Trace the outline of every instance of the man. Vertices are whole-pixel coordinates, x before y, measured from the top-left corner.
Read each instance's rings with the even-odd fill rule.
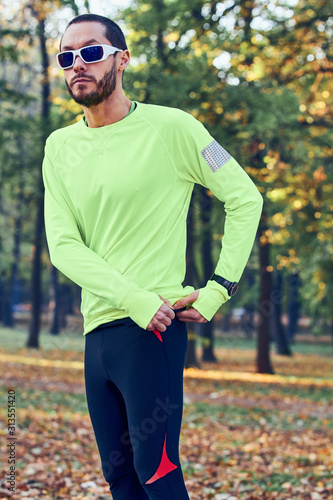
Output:
[[[217,143],[200,122],[187,113],[178,109],[132,102],[122,92],[122,76],[131,59],[123,33],[115,23],[104,17],[89,14],[73,18],[64,32],[57,58],[71,96],[83,106],[84,117],[75,124],[53,132],[46,142],[43,175],[45,190],[45,226],[51,261],[65,275],[82,287],[82,312],[84,319],[85,351],[85,381],[88,407],[101,459],[103,473],[115,500],[149,499],[184,500],[188,498],[179,460],[179,438],[182,418],[183,372],[187,340],[186,322],[209,322],[220,306],[234,294],[252,248],[262,208],[262,198],[257,188],[237,162]],[[204,185],[225,204],[226,218],[223,246],[214,274],[203,288],[196,290],[191,286],[181,286],[185,276],[186,220],[194,183]]]

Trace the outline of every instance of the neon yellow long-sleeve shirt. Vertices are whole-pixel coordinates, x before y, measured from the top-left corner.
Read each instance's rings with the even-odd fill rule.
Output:
[[[45,227],[51,262],[66,276],[82,287],[81,310],[84,320],[84,335],[103,323],[129,316],[144,330],[163,303],[158,294],[174,303],[196,289],[192,286],[182,287],[186,270],[186,221],[194,183],[206,186],[224,205],[226,216],[220,255],[214,272],[230,281],[239,281],[251,253],[262,209],[263,199],[256,186],[242,168],[192,115],[178,109],[136,102],[136,110],[116,123],[98,128],[89,128],[84,118],[76,123],[53,132],[46,141],[42,171],[45,190]],[[193,305],[207,320],[211,319],[222,304],[230,299],[225,288],[216,282],[208,280],[207,285],[200,289],[198,298]]]

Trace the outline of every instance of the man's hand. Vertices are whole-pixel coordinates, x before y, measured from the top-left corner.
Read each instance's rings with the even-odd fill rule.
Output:
[[[175,302],[172,307],[175,310],[177,317],[180,321],[205,323],[209,321],[201,315],[192,305],[189,309],[177,313],[177,308],[181,308],[187,305],[187,304],[191,304],[197,300],[199,294],[199,290],[196,290],[189,295]]]
[[[150,331],[157,330],[160,332],[166,331],[167,326],[169,326],[174,318],[175,314],[172,309],[171,303],[166,299],[165,299],[159,295],[159,297],[166,303],[162,305],[156,313],[148,325],[146,329]]]

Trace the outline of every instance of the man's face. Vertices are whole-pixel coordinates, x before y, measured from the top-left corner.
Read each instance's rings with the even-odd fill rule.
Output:
[[[64,70],[66,84],[71,97],[78,103],[87,107],[94,106],[104,101],[114,92],[117,82],[117,77],[116,56],[110,55],[104,61],[87,64],[77,55],[74,64],[71,68]],[[84,22],[71,25],[64,33],[61,44],[61,51],[78,49],[88,45],[103,44],[111,45],[110,41],[104,36],[105,29],[102,24],[95,22]]]

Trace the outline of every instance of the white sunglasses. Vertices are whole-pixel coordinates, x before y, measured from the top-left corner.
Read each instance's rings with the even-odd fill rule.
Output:
[[[124,50],[105,44],[99,44],[97,45],[92,45],[88,46],[75,50],[69,50],[61,52],[56,55],[58,64],[61,69],[67,69],[71,68],[74,64],[75,59],[77,55],[87,64],[98,62],[105,60],[109,55],[113,54],[118,51],[121,52]]]

